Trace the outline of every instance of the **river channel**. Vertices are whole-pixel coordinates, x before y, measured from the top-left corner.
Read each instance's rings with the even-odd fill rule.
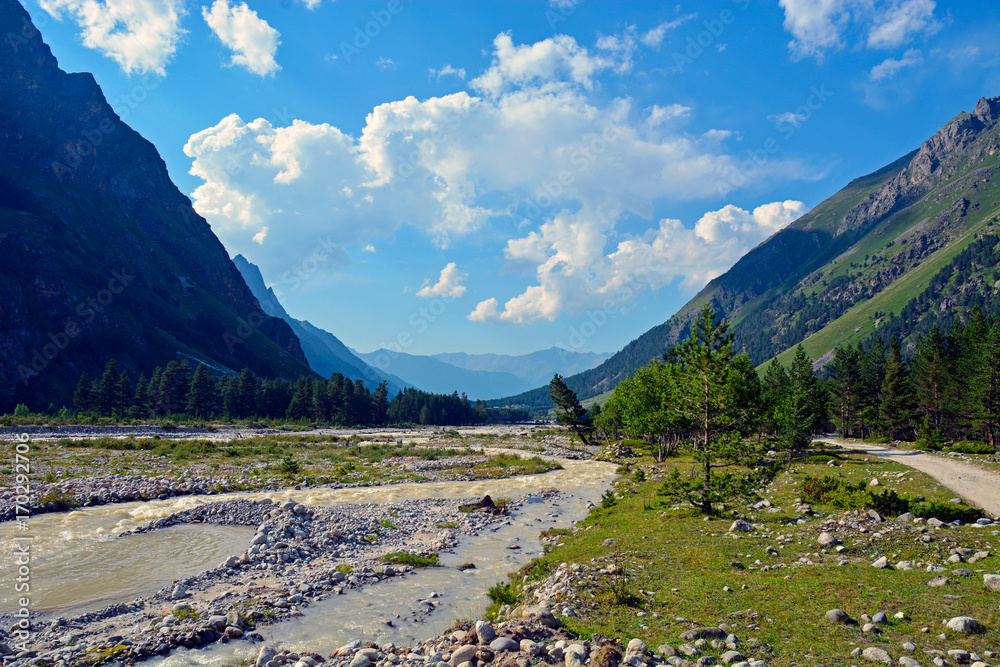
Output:
[[[279,502],[292,499],[307,506],[327,506],[343,503],[375,503],[436,498],[529,498],[511,516],[476,537],[465,536],[454,553],[442,554],[443,567],[426,569],[317,602],[305,608],[303,617],[259,628],[268,642],[324,654],[354,639],[410,645],[440,633],[458,619],[477,617],[488,603],[487,588],[541,553],[540,530],[568,526],[587,515],[589,503],[597,504],[616,473],[614,464],[563,460],[564,470],[500,480],[413,483],[341,489],[311,488],[182,497],[159,501],[127,503],[31,517],[33,602],[35,614],[74,615],[152,593],[174,581],[217,566],[219,562],[246,549],[254,531],[249,528],[203,525],[185,525],[127,537],[118,536],[147,522],[206,503],[234,499],[269,499]],[[172,667],[184,665],[238,665],[256,654],[260,647],[243,640],[196,650],[183,650],[145,664]],[[17,526],[13,522],[0,524],[0,606],[12,609],[14,602],[10,550]],[[434,592],[436,608],[419,622],[406,620],[414,608]],[[553,488],[563,492],[552,499],[542,499],[541,490]],[[456,564],[474,562],[475,569],[460,571]]]

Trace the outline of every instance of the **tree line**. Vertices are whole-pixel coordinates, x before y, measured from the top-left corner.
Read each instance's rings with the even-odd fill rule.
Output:
[[[382,382],[372,391],[359,379],[350,379],[337,372],[327,380],[303,377],[291,382],[280,379],[265,379],[244,368],[238,376],[226,375],[217,378],[201,363],[193,371],[187,360],[170,362],[164,367],[157,366],[149,378],[141,374],[135,384],[114,358],[107,362],[101,377],[92,380],[86,372],[80,376],[73,398],[74,409],[78,414],[137,419],[172,416],[201,418],[306,420],[341,426],[377,426],[389,424],[462,425],[488,423],[496,418],[519,415],[491,415],[482,401],[473,402],[456,392],[450,395],[433,394],[408,387],[390,399],[387,384]]]
[[[893,337],[887,350],[880,337],[864,345],[838,347],[828,368],[832,418],[841,435],[865,438],[882,437],[891,439],[914,440],[926,445],[938,445],[946,441],[976,440],[986,442],[995,450],[1000,419],[1000,317],[986,317],[975,307],[965,322],[955,319],[945,333],[935,324],[926,336],[918,336],[908,356]]]
[[[887,349],[878,338],[868,347],[847,345],[837,348],[826,379],[819,377],[801,343],[787,368],[774,358],[760,376],[746,353],[736,354],[730,326],[706,306],[692,327],[689,338],[620,383],[604,404],[585,411],[572,391],[557,374],[548,387],[559,421],[570,426],[585,442],[596,436],[609,441],[625,438],[644,442],[657,462],[682,451],[692,456],[700,473],[683,476],[676,467],[660,492],[712,512],[713,505],[733,498],[748,497],[775,473],[780,463],[775,453],[786,455],[789,461],[807,450],[814,434],[835,426],[843,436],[918,440],[918,444],[940,446],[947,440],[980,438],[990,444],[982,449],[996,451],[996,432],[1000,423],[1000,318],[985,318],[975,309],[966,324],[956,321],[945,335],[936,328],[916,342],[912,360],[908,362],[895,337]]]

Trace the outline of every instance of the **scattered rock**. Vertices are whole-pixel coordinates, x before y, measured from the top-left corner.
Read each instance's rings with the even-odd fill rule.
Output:
[[[886,664],[892,664],[892,660],[889,654],[883,649],[875,647],[868,647],[863,650],[861,654],[863,658],[872,662],[878,662]]]
[[[958,616],[949,620],[947,624],[948,629],[961,634],[976,634],[982,631],[982,626],[973,618],[966,616]]]
[[[750,523],[746,521],[741,519],[737,519],[731,525],[728,532],[750,532],[754,530],[754,527]]]
[[[817,541],[821,547],[830,547],[835,546],[841,543],[839,539],[829,533],[824,531],[819,534]]]
[[[844,610],[838,609],[832,609],[827,611],[825,615],[828,620],[837,624],[854,625],[858,624]]]

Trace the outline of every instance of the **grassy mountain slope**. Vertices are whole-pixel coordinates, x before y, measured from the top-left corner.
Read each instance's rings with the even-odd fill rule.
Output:
[[[706,303],[732,322],[738,349],[746,350],[758,365],[777,355],[786,361],[792,347],[803,341],[811,357],[824,361],[836,346],[889,330],[905,339],[920,330],[929,310],[907,323],[900,318],[905,311],[913,319],[917,311],[910,305],[922,295],[931,280],[979,236],[992,230],[998,214],[997,172],[1000,161],[1000,98],[981,99],[972,113],[961,112],[918,149],[879,170],[854,181],[741,258],[727,273],[712,281],[673,317],[643,334],[599,367],[565,379],[582,400],[605,392],[687,335],[691,321]],[[493,403],[548,407],[547,388],[541,388]],[[991,260],[980,254],[980,273],[969,273],[968,278],[984,283],[983,270],[992,270]],[[966,296],[970,289],[959,284],[955,289]]]

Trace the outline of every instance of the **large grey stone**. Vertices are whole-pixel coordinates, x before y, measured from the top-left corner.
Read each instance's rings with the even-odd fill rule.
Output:
[[[983,574],[984,583],[984,587],[991,591],[1000,592],[1000,574]]]
[[[490,649],[496,652],[508,651],[509,652],[516,652],[520,650],[520,646],[518,642],[508,637],[498,637],[489,643]]]
[[[872,566],[878,569],[886,569],[889,565],[887,557],[883,556],[873,561]]]
[[[351,662],[350,663],[350,667],[369,667],[371,661],[368,655],[359,652],[355,654]]]
[[[685,641],[694,641],[700,639],[704,639],[708,640],[715,639],[725,639],[727,632],[717,627],[700,627],[687,630],[681,633],[680,638]]]
[[[945,586],[951,583],[952,579],[944,575],[940,575],[927,582],[927,586],[934,588],[935,587],[940,587]]]
[[[831,609],[824,614],[829,621],[840,624],[857,624],[844,610],[838,609]]]
[[[862,652],[862,657],[867,660],[874,662],[878,662],[886,664],[891,664],[892,660],[888,653],[883,649],[875,647],[867,647]]]
[[[449,662],[452,667],[456,667],[461,664],[471,660],[479,649],[477,645],[465,645],[457,648],[453,651]]]
[[[656,653],[665,658],[669,658],[677,655],[677,653],[673,646],[669,644],[662,644],[656,648]]]
[[[898,659],[899,664],[903,667],[922,667],[921,663],[912,657],[910,656],[903,656]]]
[[[721,661],[726,665],[730,665],[734,663],[743,661],[744,657],[738,651],[730,650],[723,653],[720,657]]]
[[[534,620],[539,622],[549,628],[557,628],[559,624],[557,620],[549,609],[543,605],[525,607],[522,611],[522,618],[529,620]]]
[[[949,620],[947,624],[948,629],[961,634],[973,634],[978,633],[982,630],[982,626],[973,618],[966,616],[958,616]]]
[[[746,521],[741,519],[737,519],[729,528],[729,532],[749,532],[754,530],[754,526]]]
[[[268,645],[266,645],[261,647],[261,648],[255,663],[256,667],[261,667],[274,658],[276,654],[275,648]]]
[[[645,642],[638,638],[633,638],[628,643],[625,652],[626,656],[631,655],[644,655],[647,651],[647,646]]]
[[[488,643],[493,641],[496,637],[496,633],[494,627],[488,622],[480,620],[475,623],[475,631],[480,643]]]
[[[820,533],[817,539],[818,544],[823,547],[830,547],[835,546],[840,543],[839,539],[833,535],[825,531]]]

